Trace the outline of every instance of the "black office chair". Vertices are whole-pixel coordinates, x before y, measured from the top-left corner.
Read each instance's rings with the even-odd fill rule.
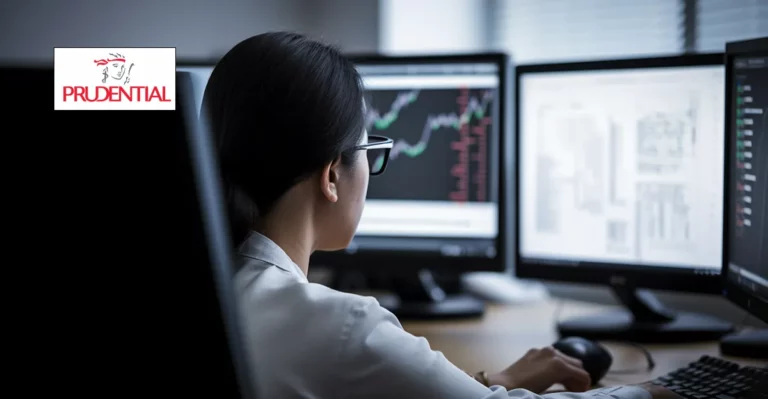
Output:
[[[204,291],[209,305],[217,304],[219,309],[211,309],[206,318],[215,329],[216,335],[211,341],[221,358],[222,369],[226,371],[220,376],[222,388],[231,389],[232,396],[237,392],[243,399],[257,399],[251,381],[252,372],[249,365],[237,309],[233,283],[234,271],[231,257],[233,248],[229,238],[229,229],[224,207],[223,196],[215,153],[207,125],[198,121],[190,73],[178,72],[176,76],[179,94],[177,101],[185,122],[185,135],[179,135],[178,143],[187,149],[180,171],[179,181],[183,182],[180,205],[191,212],[185,218],[190,224],[177,227],[179,233],[188,232],[190,240],[187,249],[188,264],[199,270]]]
[[[190,395],[223,398],[255,398],[232,292],[231,250],[218,180],[215,156],[203,127],[197,121],[189,75],[177,73],[177,111],[53,111],[53,68],[0,67],[0,88],[9,101],[3,110],[4,150],[14,156],[11,179],[4,182],[5,201],[16,199],[8,208],[22,221],[17,227],[3,226],[15,235],[20,256],[4,269],[27,270],[35,277],[15,280],[17,289],[32,293],[39,300],[25,312],[42,322],[39,328],[24,327],[41,333],[27,349],[29,360],[39,363],[43,383],[26,388],[36,391],[42,386],[54,387],[60,393],[70,390],[86,397],[91,392],[101,397],[134,391],[142,395],[179,397]]]

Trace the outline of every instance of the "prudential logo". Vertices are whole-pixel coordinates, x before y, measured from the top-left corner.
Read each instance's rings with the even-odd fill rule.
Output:
[[[176,110],[175,88],[176,48],[54,48],[55,89],[54,110]]]

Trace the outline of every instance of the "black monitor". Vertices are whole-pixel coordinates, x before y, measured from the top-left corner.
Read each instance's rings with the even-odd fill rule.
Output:
[[[428,56],[352,56],[362,77],[366,91],[367,133],[391,137],[395,140],[386,172],[370,179],[365,208],[355,237],[347,250],[315,253],[312,264],[399,277],[388,287],[399,295],[400,304],[385,305],[401,317],[468,315],[482,313],[482,305],[464,297],[446,298],[435,282],[432,272],[502,271],[506,269],[508,245],[506,227],[507,177],[512,165],[507,165],[505,117],[509,64],[506,54],[488,54]]]
[[[726,107],[725,130],[726,162],[724,246],[723,258],[724,296],[764,322],[768,322],[768,37],[752,40],[728,43],[726,47]],[[768,329],[726,337],[721,342],[721,350],[725,355],[768,358]]]
[[[715,294],[721,291],[723,146],[724,68],[722,54],[696,55],[575,63],[518,66],[516,70],[515,119],[517,142],[516,216],[517,226],[516,273],[517,277],[609,285],[627,310],[559,322],[559,335],[652,342],[714,340],[731,331],[732,325],[709,316],[668,310],[644,288]]]

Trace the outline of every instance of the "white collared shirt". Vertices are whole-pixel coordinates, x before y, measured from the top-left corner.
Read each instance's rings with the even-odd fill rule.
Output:
[[[254,383],[260,399],[320,398],[469,399],[497,399],[504,398],[537,399],[541,396],[522,389],[508,391],[501,386],[485,387],[447,360],[442,353],[432,350],[426,339],[413,336],[404,330],[396,317],[384,308],[373,298],[339,292],[322,285],[310,283],[300,269],[279,246],[261,234],[252,233],[241,246],[237,258],[240,268],[234,279],[241,308]],[[580,394],[554,393],[543,396],[552,399],[583,399],[606,396],[616,399],[652,399],[648,391],[635,387],[619,387]]]

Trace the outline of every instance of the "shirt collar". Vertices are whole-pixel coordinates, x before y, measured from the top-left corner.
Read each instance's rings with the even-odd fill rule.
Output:
[[[306,275],[301,270],[290,258],[281,247],[267,237],[253,230],[240,246],[237,252],[242,256],[256,259],[275,266],[293,275],[303,282],[308,282]]]

